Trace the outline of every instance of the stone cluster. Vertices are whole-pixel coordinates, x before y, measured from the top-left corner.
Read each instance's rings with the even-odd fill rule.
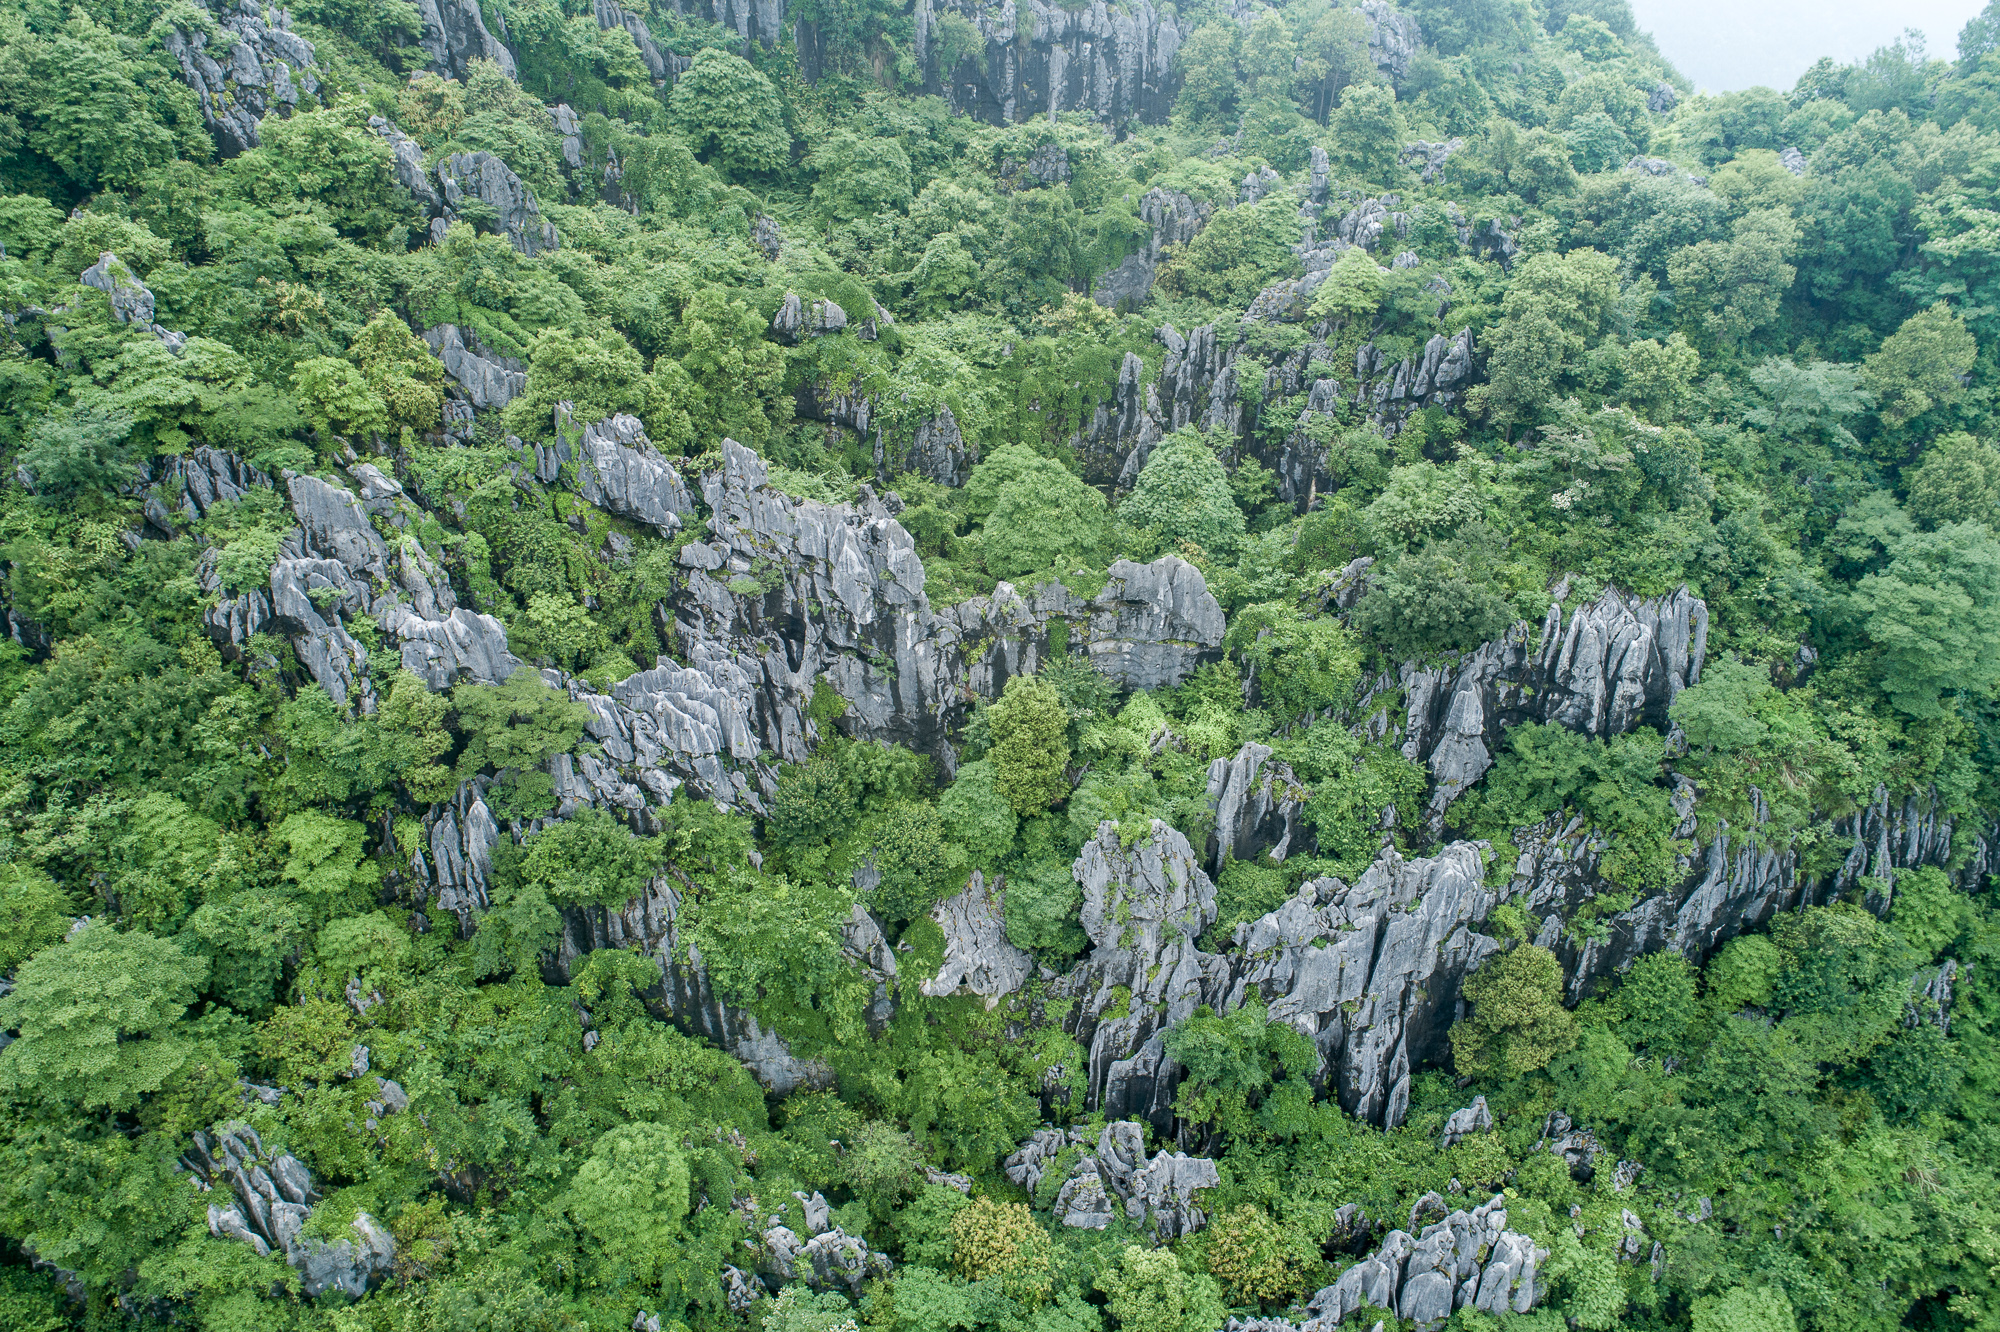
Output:
[[[312,1298],[332,1289],[356,1299],[388,1277],[395,1257],[394,1238],[365,1212],[356,1215],[349,1228],[353,1235],[331,1241],[302,1234],[320,1196],[306,1167],[289,1153],[269,1153],[252,1127],[238,1123],[218,1127],[213,1133],[196,1132],[180,1161],[202,1190],[231,1200],[207,1205],[210,1235],[248,1244],[260,1257],[279,1252],[300,1275],[302,1293]],[[408,1099],[395,1083],[380,1079],[383,1113],[407,1107]]]

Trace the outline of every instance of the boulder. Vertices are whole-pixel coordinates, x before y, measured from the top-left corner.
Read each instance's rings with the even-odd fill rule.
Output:
[[[149,331],[178,356],[186,341],[184,334],[166,329],[154,322],[156,305],[153,293],[112,251],[100,252],[99,261],[79,274],[79,284],[104,292],[109,300],[113,316],[121,323],[135,324]]]
[[[577,464],[577,493],[587,501],[611,513],[649,525],[662,537],[671,537],[681,529],[684,519],[695,514],[694,498],[676,468],[652,446],[637,418],[621,413],[575,431],[562,404],[557,409],[556,434],[564,451],[572,454]]]

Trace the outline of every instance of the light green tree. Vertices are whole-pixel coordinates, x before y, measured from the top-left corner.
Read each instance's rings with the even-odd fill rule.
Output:
[[[604,1254],[616,1264],[646,1273],[670,1258],[689,1205],[689,1167],[680,1146],[680,1133],[662,1124],[635,1121],[609,1130],[596,1141],[565,1196],[564,1208],[579,1227],[602,1245]]]
[[[1878,401],[1883,420],[1899,426],[1937,406],[1955,402],[1964,392],[1963,378],[1971,371],[1978,353],[1977,341],[1962,319],[1941,301],[1911,316],[1863,361],[1862,380]]]
[[[1399,152],[1409,132],[1393,88],[1381,83],[1352,83],[1342,93],[1339,105],[1328,121],[1329,156],[1336,170],[1344,177],[1371,183],[1387,183],[1396,171]]]
[[[2000,449],[1963,432],[1954,432],[1935,442],[1905,475],[1909,511],[1927,528],[1957,522],[1983,523],[1991,530],[2000,531]]]
[[[1062,800],[1069,792],[1066,768],[1071,753],[1067,737],[1068,716],[1054,687],[1029,675],[1008,679],[1001,698],[986,709],[985,715],[993,741],[988,757],[993,766],[995,789],[1020,818],[1030,818]]]
[[[1553,953],[1532,945],[1522,945],[1490,959],[1466,981],[1462,991],[1473,1012],[1453,1026],[1450,1036],[1455,1065],[1461,1074],[1477,1078],[1510,1079],[1546,1066],[1552,1059],[1574,1047],[1578,1038],[1575,1018],[1562,1005],[1562,966]]]
[[[195,1047],[180,1031],[180,1021],[206,978],[207,964],[174,941],[100,922],[31,957],[18,968],[12,992],[0,1000],[0,1026],[19,1035],[0,1055],[0,1088],[14,1095],[71,1104],[90,1111],[129,1110],[146,1094],[158,1091],[180,1072]]]
[[[1129,529],[1156,532],[1163,548],[1170,551],[1188,542],[1216,556],[1229,556],[1237,550],[1245,534],[1244,518],[1231,489],[1227,472],[1197,430],[1181,429],[1160,442],[1146,461],[1132,492],[1120,506],[1119,516]]]
[[[2000,682],[2000,653],[1992,649],[2000,639],[2000,541],[1981,523],[1952,523],[1928,533],[1912,533],[1894,540],[1887,569],[1864,577],[1851,595],[1852,608],[1877,654],[1878,678],[1891,701],[1901,710],[1919,718],[1942,716],[1944,696],[1955,694],[1981,699]]]
[[[697,153],[732,177],[773,172],[785,164],[790,155],[790,138],[777,90],[765,76],[740,57],[713,46],[696,53],[690,68],[680,75],[668,100],[672,116]]]

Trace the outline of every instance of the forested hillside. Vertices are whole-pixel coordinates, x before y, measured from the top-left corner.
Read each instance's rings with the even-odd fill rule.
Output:
[[[1934,58],[1915,39],[1780,90],[1697,98],[1614,0],[658,0],[15,1],[0,36],[0,1328],[242,1332],[1610,1332],[1994,1332],[2000,1300],[2000,5]]]

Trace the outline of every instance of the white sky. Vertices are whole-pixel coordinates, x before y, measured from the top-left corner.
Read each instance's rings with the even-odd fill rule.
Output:
[[[1954,59],[1959,29],[1984,7],[1985,0],[1899,0],[1894,5],[1875,0],[1631,0],[1639,26],[1654,35],[1663,54],[1704,91],[1724,93],[1762,84],[1786,91],[1821,54],[1844,62],[1860,59],[1913,26],[1925,34],[1930,55]]]

